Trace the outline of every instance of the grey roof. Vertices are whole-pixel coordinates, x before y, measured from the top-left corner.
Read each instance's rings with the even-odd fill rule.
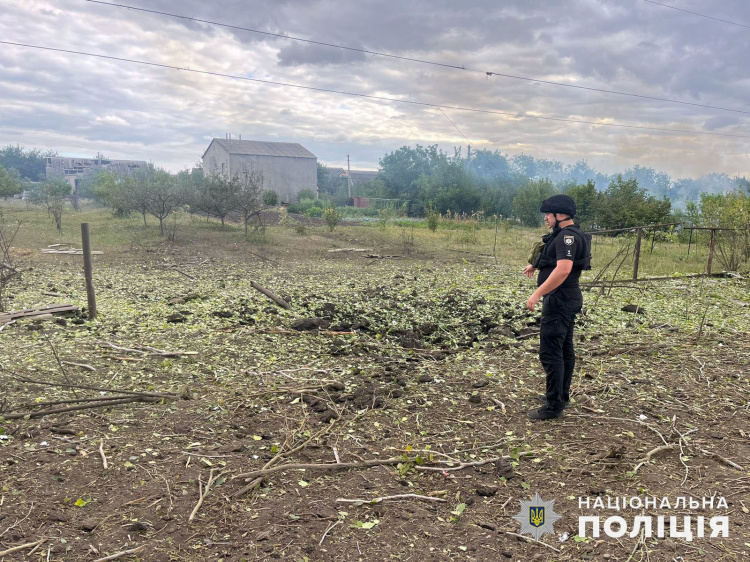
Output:
[[[317,157],[301,145],[297,143],[274,142],[262,141],[227,139],[215,138],[211,141],[216,143],[231,154],[236,154],[266,156],[288,157],[309,158],[315,158]]]

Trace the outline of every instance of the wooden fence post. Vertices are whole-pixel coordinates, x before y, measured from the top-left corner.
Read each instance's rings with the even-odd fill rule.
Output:
[[[84,261],[84,267],[86,288],[88,301],[88,315],[89,319],[95,319],[97,315],[96,301],[93,280],[93,267],[91,253],[90,236],[89,223],[81,223],[82,243],[82,249]]]
[[[716,229],[712,227],[711,231],[709,247],[709,251],[707,263],[707,274],[709,275],[711,274],[713,257],[714,251],[715,241],[715,237]]]
[[[639,261],[642,237],[642,229],[638,227],[634,253],[634,259],[633,280],[638,280]]]

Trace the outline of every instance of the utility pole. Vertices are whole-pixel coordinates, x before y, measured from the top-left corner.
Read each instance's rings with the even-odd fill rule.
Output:
[[[352,196],[352,184],[350,168],[350,159],[348,154],[347,156],[347,170],[348,192],[348,197],[351,198]]]
[[[468,147],[467,154],[466,166],[468,170],[468,168],[470,164],[471,156],[471,146],[469,143]]]

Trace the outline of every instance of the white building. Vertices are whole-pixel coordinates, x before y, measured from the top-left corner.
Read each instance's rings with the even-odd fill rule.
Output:
[[[202,157],[204,171],[207,175],[220,174],[230,177],[239,176],[246,173],[260,172],[263,176],[263,189],[275,191],[283,203],[296,202],[298,193],[305,188],[317,193],[317,157],[298,143],[273,142],[214,138],[209,145]]]

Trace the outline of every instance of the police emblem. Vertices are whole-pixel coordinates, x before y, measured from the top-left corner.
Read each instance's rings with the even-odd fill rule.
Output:
[[[562,517],[554,512],[554,500],[544,502],[537,492],[531,501],[525,501],[521,500],[521,511],[512,518],[519,522],[521,526],[521,534],[527,533],[533,536],[537,541],[544,534],[554,534],[553,524]]]
[[[563,240],[565,245],[571,246],[574,242],[574,236],[572,236],[564,235]]]

